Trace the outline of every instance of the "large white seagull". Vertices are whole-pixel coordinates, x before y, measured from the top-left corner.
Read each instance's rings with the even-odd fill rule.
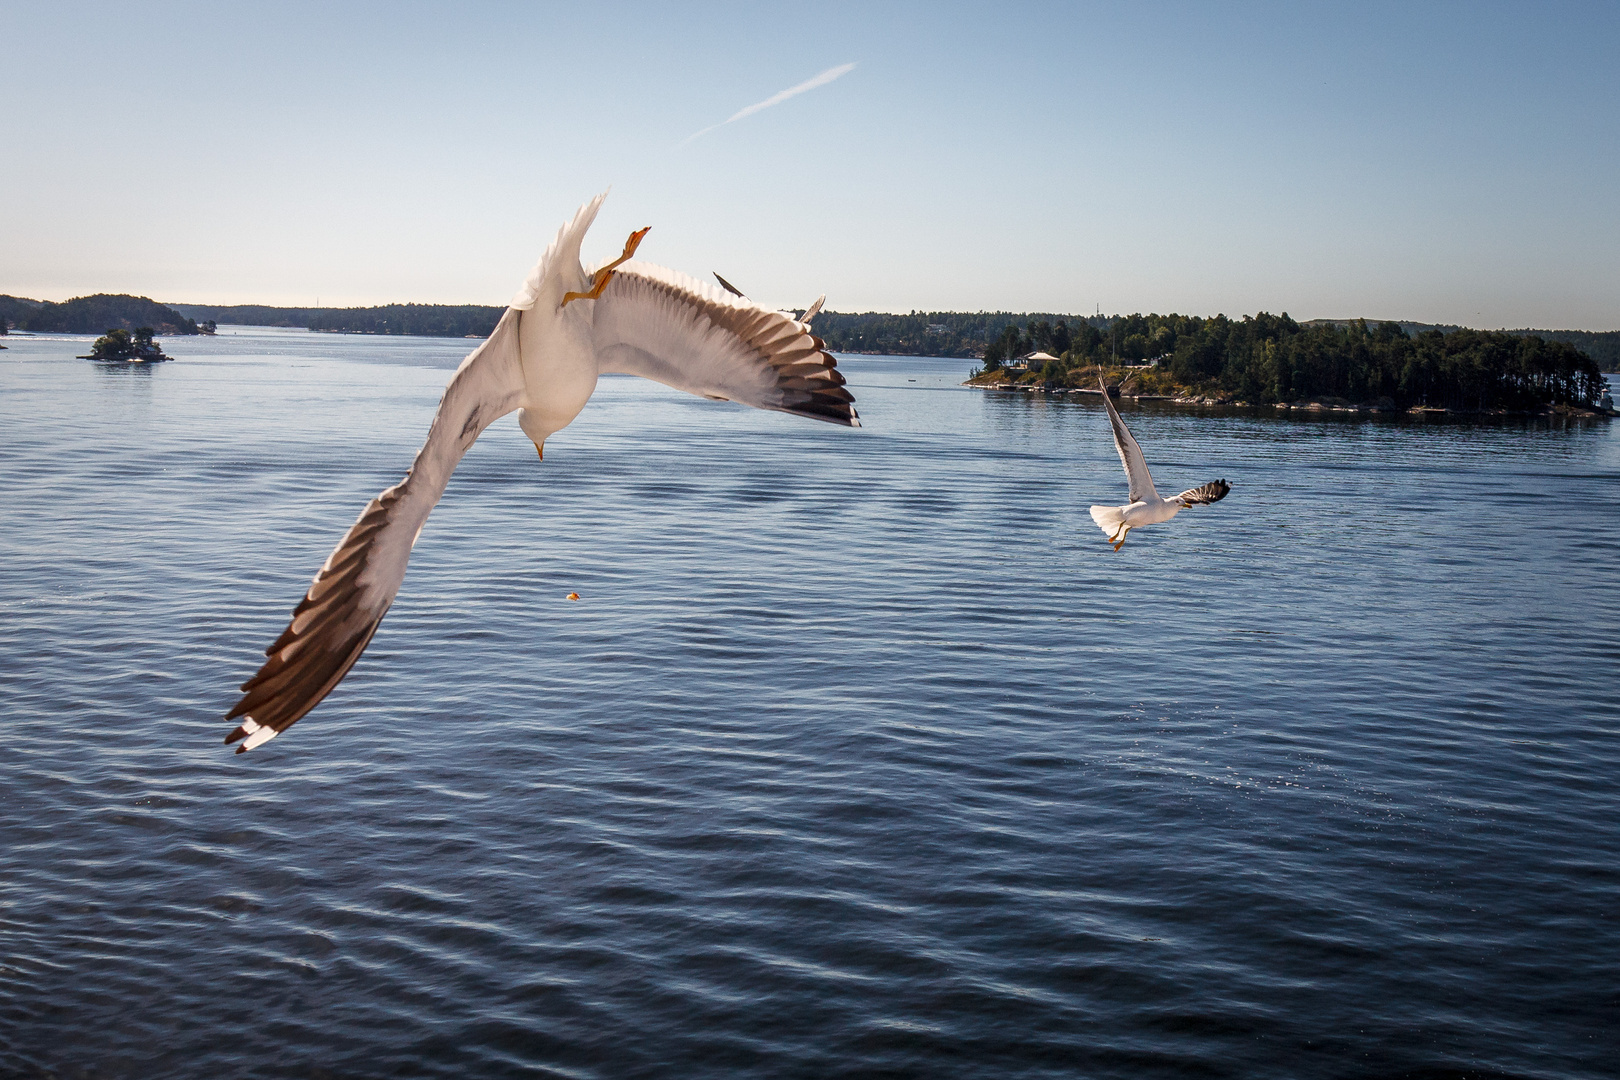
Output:
[[[242,718],[225,743],[243,740],[239,753],[266,743],[310,711],[335,687],[362,654],[399,591],[413,544],[462,456],[487,426],[511,411],[543,457],[545,438],[567,426],[583,409],[603,373],[640,375],[694,394],[859,427],[852,397],[825,346],[807,327],[820,299],[798,320],[666,269],[629,260],[648,229],[631,234],[621,257],[589,274],[580,263],[580,246],[606,194],[586,204],[557,235],[488,339],[465,359],[448,384],[424,444],[403,480],[371,501],[325,562],[281,636],[266,651],[268,657],[226,719]]]

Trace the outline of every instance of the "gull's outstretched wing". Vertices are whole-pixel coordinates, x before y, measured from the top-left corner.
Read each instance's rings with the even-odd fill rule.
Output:
[[[1230,490],[1231,486],[1226,480],[1222,479],[1210,482],[1193,489],[1188,490],[1175,497],[1183,506],[1204,505],[1215,503],[1224,498]]]
[[[600,372],[639,375],[691,393],[852,426],[860,426],[853,399],[824,344],[803,323],[680,274],[644,263],[630,262],[618,268],[594,306],[593,336]]]
[[[1099,383],[1102,387],[1102,394],[1111,423],[1115,444],[1129,482],[1129,497],[1132,503],[1156,496],[1156,490],[1140,447],[1124,424],[1111,400],[1106,386],[1099,375]]]
[[[226,717],[243,719],[225,739],[226,744],[245,738],[239,753],[268,741],[309,712],[336,686],[361,655],[391,604],[403,580],[412,545],[463,455],[489,423],[520,406],[524,385],[518,346],[519,310],[508,310],[488,340],[464,360],[447,386],[426,441],[403,480],[371,501],[321,568],[282,635],[266,651],[269,660],[242,688],[244,695]]]

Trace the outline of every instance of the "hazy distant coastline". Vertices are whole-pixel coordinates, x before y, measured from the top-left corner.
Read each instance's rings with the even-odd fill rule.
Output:
[[[1034,325],[1063,322],[1071,328],[1084,324],[1106,331],[1125,320],[1160,316],[1089,316],[1052,313],[977,312],[847,313],[824,311],[815,316],[815,330],[832,351],[878,355],[918,355],[983,359],[993,343],[1003,338],[1009,325],[1025,336]],[[339,332],[457,337],[488,336],[505,308],[485,305],[397,304],[358,308],[278,307],[259,305],[218,306],[177,303],[169,306],[191,319],[233,324],[293,327]],[[1505,332],[1572,344],[1608,371],[1620,371],[1620,331],[1601,332],[1526,328]],[[1408,335],[1433,330],[1449,333],[1466,328],[1454,325],[1395,321]],[[1359,320],[1313,320],[1300,325],[1348,325]],[[1154,353],[1130,356],[1131,342],[1121,342],[1121,357],[1143,360]],[[1364,320],[1378,326],[1381,320]]]
[[[54,303],[0,294],[0,324],[31,332],[103,333],[110,329],[150,326],[163,335],[206,333],[211,323],[299,328],[330,332],[437,337],[487,337],[505,308],[491,305],[395,304],[346,308],[246,305],[160,304],[146,297],[100,294]],[[815,329],[832,351],[873,355],[918,355],[987,360],[1001,344],[1003,360],[1016,355],[1021,342],[1061,355],[1068,345],[1056,349],[1035,339],[1061,325],[1071,336],[1091,330],[1109,336],[1111,360],[1138,361],[1164,355],[1163,342],[1151,340],[1130,328],[1144,322],[1157,325],[1191,316],[1129,315],[1091,316],[1050,313],[976,312],[846,313],[825,310],[815,317]],[[1596,362],[1604,372],[1620,372],[1620,332],[1522,328],[1497,332],[1571,345]],[[1394,321],[1408,337],[1435,331],[1448,335],[1469,329],[1455,325]],[[1297,324],[1303,328],[1381,324],[1379,320],[1319,319]]]
[[[278,307],[259,305],[218,306],[182,304],[169,305],[190,318],[228,324],[302,328],[318,331],[433,337],[484,337],[491,333],[505,308],[483,305],[396,304],[360,308]]]
[[[148,327],[160,335],[193,335],[210,332],[209,328],[170,307],[147,298],[123,294],[95,294],[56,303],[0,294],[0,327],[38,333],[69,333],[104,334],[111,330],[132,331]]]

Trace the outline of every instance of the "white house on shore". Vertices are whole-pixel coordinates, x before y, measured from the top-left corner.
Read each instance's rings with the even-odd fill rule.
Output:
[[[1044,366],[1045,362],[1060,359],[1043,351],[1037,351],[1019,357],[1005,366],[1010,370],[1031,370]]]

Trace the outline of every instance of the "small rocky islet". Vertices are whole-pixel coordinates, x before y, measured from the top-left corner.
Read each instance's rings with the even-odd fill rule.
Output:
[[[167,361],[171,358],[164,354],[155,337],[155,330],[150,327],[141,327],[132,332],[122,329],[112,329],[94,342],[90,353],[79,358],[105,362],[148,363]]]

